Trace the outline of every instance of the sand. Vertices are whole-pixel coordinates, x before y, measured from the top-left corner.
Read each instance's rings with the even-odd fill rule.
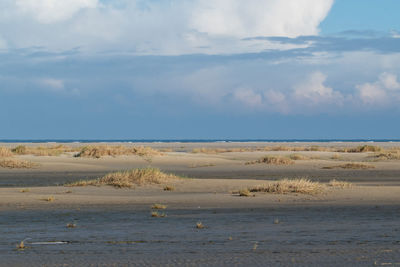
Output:
[[[255,160],[265,155],[288,155],[294,152],[240,152],[216,154],[195,154],[190,152],[199,144],[175,144],[151,144],[156,148],[170,148],[174,151],[148,159],[136,156],[107,157],[99,159],[74,158],[72,153],[54,157],[19,156],[15,157],[39,163],[40,167],[33,169],[0,169],[0,222],[2,239],[0,243],[0,266],[26,266],[27,261],[32,266],[68,266],[89,265],[100,266],[153,265],[206,265],[210,266],[241,265],[277,265],[292,266],[351,265],[355,266],[400,264],[400,161],[373,161],[372,153],[340,153],[341,160],[332,160],[333,152],[296,152],[316,159],[296,161],[294,165],[274,166],[263,164],[244,165],[249,161]],[[148,166],[157,167],[164,171],[185,176],[185,178],[168,184],[174,187],[175,191],[163,191],[163,185],[144,186],[131,189],[117,189],[108,186],[96,187],[66,187],[62,184],[86,178],[96,178],[112,171]],[[344,189],[329,188],[321,195],[255,193],[255,197],[239,197],[231,192],[248,187],[287,177],[292,178],[304,177],[325,183],[332,179],[344,180],[353,183],[353,187]],[[322,168],[348,162],[362,162],[376,167],[370,170],[328,169]],[[157,202],[167,206],[165,218],[151,218],[150,207]],[[238,147],[250,144],[213,144],[200,144],[204,147]],[[27,248],[23,250],[16,250],[16,244],[25,239]],[[199,230],[194,227],[200,220],[207,228]],[[74,223],[76,228],[66,228],[67,223]],[[252,143],[251,146],[263,146],[267,144]]]

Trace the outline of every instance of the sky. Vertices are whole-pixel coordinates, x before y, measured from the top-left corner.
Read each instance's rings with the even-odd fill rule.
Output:
[[[1,0],[0,6],[0,139],[400,139],[400,18],[397,14],[400,9],[400,1],[394,0],[197,0]]]

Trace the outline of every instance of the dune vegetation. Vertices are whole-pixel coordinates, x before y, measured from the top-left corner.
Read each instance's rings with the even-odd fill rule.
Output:
[[[111,156],[132,155],[136,155],[144,157],[154,156],[161,155],[161,152],[150,147],[139,146],[137,147],[118,146],[102,145],[98,145],[96,146],[86,146],[82,148],[75,156],[76,157],[99,158],[106,156]]]
[[[344,181],[341,181],[334,179],[330,181],[329,180],[328,186],[330,186],[336,188],[342,188],[340,189],[346,188],[350,188],[354,185],[352,183]]]
[[[203,147],[201,148],[194,148],[191,153],[215,154],[233,152],[294,152],[330,152],[353,153],[360,153],[375,152],[379,152],[383,150],[381,147],[377,146],[367,145],[363,145],[355,147],[337,147],[313,146],[294,146],[274,145],[276,146],[256,147],[250,147],[228,148],[218,148],[214,147],[208,148]]]
[[[77,148],[74,148],[60,144],[61,145],[45,146],[31,146],[19,145],[11,150],[14,154],[19,155],[26,155],[45,156],[58,156],[64,153],[69,152],[73,152],[77,150]]]
[[[264,163],[274,165],[291,165],[295,163],[294,160],[291,159],[287,157],[281,156],[275,156],[267,155],[255,161],[246,162],[246,165],[261,163]]]
[[[326,186],[318,182],[314,182],[304,178],[298,179],[284,179],[267,183],[268,184],[261,185],[256,187],[248,188],[249,192],[259,192],[279,194],[283,194],[296,193],[314,195],[324,192]]]
[[[135,169],[124,171],[110,173],[98,179],[88,180],[83,180],[68,184],[65,186],[99,186],[106,185],[113,186],[119,188],[131,188],[136,185],[138,186],[158,184],[163,184],[171,182],[179,179],[180,177],[172,174],[168,174],[163,172],[158,169],[154,168],[145,168],[141,169]]]
[[[345,164],[330,166],[323,167],[323,169],[334,169],[338,168],[345,169],[371,169],[375,168],[375,166],[367,164],[361,163],[347,163]]]
[[[39,164],[29,161],[16,159],[14,158],[8,158],[6,159],[1,159],[0,162],[0,167],[4,168],[15,169],[28,169],[35,168],[39,166]]]
[[[376,160],[383,160],[381,161],[388,160],[400,160],[400,150],[392,150],[390,151],[386,151],[379,153],[377,153],[372,157]]]
[[[4,147],[0,147],[0,157],[12,157],[13,155],[12,151],[8,148]]]

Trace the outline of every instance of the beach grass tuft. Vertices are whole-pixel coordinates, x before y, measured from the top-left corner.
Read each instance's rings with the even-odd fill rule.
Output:
[[[22,193],[25,193],[30,192],[30,189],[28,188],[22,188],[24,189],[20,189],[21,194]]]
[[[244,189],[239,190],[238,194],[240,195],[238,196],[245,197],[249,197],[254,195],[246,188]]]
[[[373,157],[377,160],[400,160],[400,150],[395,150],[391,151],[385,151],[380,153],[376,153]]]
[[[65,226],[68,228],[76,228],[77,225],[73,223],[69,223]]]
[[[166,191],[174,191],[175,189],[175,187],[170,185],[165,185],[167,186],[164,186],[163,190]]]
[[[329,181],[328,185],[335,188],[339,188],[343,189],[346,188],[350,188],[354,185],[352,183],[344,181],[341,181],[334,179],[330,181]]]
[[[348,169],[371,169],[375,168],[375,166],[367,164],[361,163],[348,163],[339,165],[331,166],[327,166],[322,168],[325,169],[333,169],[337,168]]]
[[[170,182],[181,178],[173,174],[168,174],[163,172],[156,168],[145,168],[141,169],[135,169],[124,171],[110,173],[98,179],[90,180],[84,180],[64,185],[73,187],[76,186],[88,186],[90,185],[95,186],[108,185],[113,186],[119,188],[131,188],[135,185],[141,186],[144,185],[161,184]]]
[[[151,211],[151,217],[162,218],[166,217],[166,214],[165,213],[161,213],[157,211],[153,211],[152,213]]]
[[[4,147],[0,147],[0,157],[12,157],[13,155],[12,151],[8,148]]]
[[[97,146],[86,146],[81,148],[80,152],[75,155],[75,157],[99,158],[106,156],[111,156],[116,157],[114,156],[129,155],[135,155],[143,157],[149,157],[153,156],[162,155],[161,152],[150,147],[139,146],[137,147],[115,146],[105,145],[99,145]]]
[[[291,165],[295,163],[293,160],[287,157],[281,156],[275,156],[267,155],[258,160],[249,162],[246,162],[246,165],[261,163],[264,163],[274,165]]]
[[[292,160],[308,160],[311,158],[302,154],[296,154],[298,153],[289,155],[289,158]]]
[[[55,198],[54,196],[50,196],[43,199],[43,200],[47,202],[52,202],[56,199]]]
[[[0,160],[0,167],[4,168],[15,169],[29,169],[34,168],[39,166],[39,164],[29,161],[24,160],[20,160],[13,158],[7,158],[9,159],[4,159]]]
[[[152,205],[151,209],[158,210],[164,210],[168,207],[165,205],[159,204],[156,204]]]
[[[64,153],[68,152],[72,152],[76,151],[76,148],[69,147],[61,144],[57,145],[49,146],[40,146],[30,147],[32,146],[19,145],[11,150],[14,154],[19,155],[26,155],[45,156],[58,156]]]
[[[324,192],[325,186],[318,182],[313,182],[308,179],[303,178],[299,179],[285,179],[268,183],[263,185],[247,189],[251,192],[261,192],[279,194],[297,193],[304,194],[315,195]]]
[[[199,229],[204,229],[205,227],[203,223],[201,222],[197,222],[196,224],[196,228]]]

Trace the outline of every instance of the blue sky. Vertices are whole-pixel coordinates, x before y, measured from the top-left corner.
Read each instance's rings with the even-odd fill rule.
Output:
[[[400,113],[400,20],[395,12],[400,9],[400,1],[392,0],[375,1],[371,0],[255,0],[251,1],[229,0],[109,1],[87,0],[56,1],[52,0],[5,0],[0,3],[0,133],[0,139],[125,139],[211,139],[226,138],[230,139],[393,138],[400,138],[400,127],[398,121]]]

